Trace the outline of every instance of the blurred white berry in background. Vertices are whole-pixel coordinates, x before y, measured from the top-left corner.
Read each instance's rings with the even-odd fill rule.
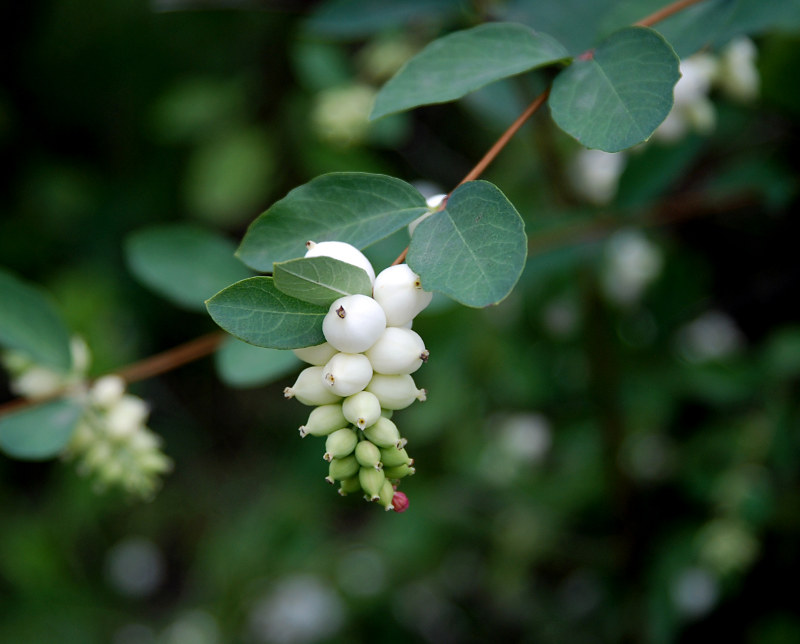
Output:
[[[620,304],[629,304],[638,300],[648,285],[660,274],[663,264],[663,258],[661,250],[641,233],[634,230],[623,230],[616,233],[607,241],[601,277],[601,282],[604,292],[609,299]]]
[[[611,201],[616,194],[620,177],[626,165],[626,155],[621,152],[611,153],[600,150],[583,148],[572,158],[570,177],[574,188],[578,194],[589,202],[598,205],[602,205]]]

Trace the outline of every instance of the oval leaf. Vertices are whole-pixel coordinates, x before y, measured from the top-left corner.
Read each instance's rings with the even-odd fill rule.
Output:
[[[20,280],[6,271],[0,270],[0,345],[23,352],[39,365],[50,367],[65,372],[69,371],[72,365],[69,331],[48,295],[39,289]]]
[[[249,266],[259,271],[272,271],[272,264],[304,256],[306,241],[341,241],[349,243],[360,249],[368,246],[399,230],[427,211],[424,197],[411,185],[389,176],[354,172],[324,174],[293,190],[263,213],[251,224],[237,252],[238,257]]]
[[[527,240],[522,219],[514,207],[496,186],[484,181],[474,181],[463,184],[452,193],[444,210],[435,213],[418,225],[411,240],[407,260],[410,267],[421,276],[423,289],[440,292],[467,306],[482,307],[497,303],[508,295],[520,277],[527,254]]]
[[[209,314],[219,326],[241,340],[257,346],[280,349],[290,349],[314,345],[324,342],[321,325],[328,308],[313,305],[291,297],[277,290],[271,277],[257,276],[240,281],[220,291],[206,303]]]
[[[516,23],[488,23],[473,28],[453,33],[433,41],[399,70],[378,93],[370,119],[376,118],[422,105],[452,101],[489,83],[543,66],[566,60],[570,57],[565,48],[551,37]]]
[[[673,104],[673,88],[679,77],[678,59],[671,47],[659,34],[648,28],[632,27],[615,32],[599,46],[590,57],[576,61],[557,76],[553,84],[549,102],[552,116],[558,126],[587,147],[614,152],[630,147],[647,139],[668,114]]]
[[[283,293],[306,302],[323,306],[328,306],[335,300],[346,295],[361,294],[372,296],[372,285],[367,272],[356,266],[328,257],[313,257],[297,259],[275,264],[273,275],[275,286]]]
[[[195,226],[179,224],[158,226],[140,230],[128,236],[125,247],[127,263],[132,273],[145,285],[172,302],[189,310],[204,311],[204,301],[226,286],[253,274],[234,256],[235,244],[219,235]]]
[[[0,419],[0,448],[8,455],[17,459],[32,460],[42,460],[56,457],[69,442],[75,427],[83,412],[83,406],[75,400],[62,399],[40,404],[36,406],[7,414]]]
[[[253,387],[270,383],[298,368],[302,363],[291,351],[259,347],[251,345],[231,337],[227,337],[215,354],[215,365],[220,379],[228,385],[234,387]]]

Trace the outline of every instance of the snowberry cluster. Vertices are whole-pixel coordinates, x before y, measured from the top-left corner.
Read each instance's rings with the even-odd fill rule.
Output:
[[[414,473],[413,461],[405,449],[406,441],[391,418],[394,411],[406,408],[416,400],[425,401],[426,391],[417,387],[412,376],[429,357],[421,337],[411,329],[412,321],[431,301],[432,293],[423,290],[418,276],[405,264],[390,266],[376,276],[370,263],[358,249],[346,243],[330,241],[318,243],[309,242],[306,257],[327,256],[363,268],[372,282],[372,297],[360,294],[343,296],[332,303],[322,325],[325,344],[294,350],[297,356],[311,365],[300,373],[294,385],[285,389],[285,396],[314,407],[306,423],[300,427],[300,435],[327,436],[324,459],[329,462],[328,483],[338,482],[341,495],[363,491],[367,500],[377,501],[388,510],[404,511],[408,504],[407,496],[395,489],[399,480]]]

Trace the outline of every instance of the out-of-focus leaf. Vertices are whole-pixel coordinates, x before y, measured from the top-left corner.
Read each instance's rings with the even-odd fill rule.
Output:
[[[337,299],[346,295],[361,294],[371,296],[372,288],[370,278],[364,270],[356,266],[328,257],[303,258],[275,264],[273,276],[276,288],[288,295],[306,302],[323,306],[327,306]]]
[[[52,458],[60,453],[68,442],[83,411],[83,406],[74,400],[62,399],[40,404],[0,417],[0,447],[8,456],[25,460],[42,460]]]
[[[272,278],[259,276],[243,280],[229,286],[212,297],[206,303],[210,315],[219,326],[241,340],[258,346],[279,349],[289,349],[315,345],[323,342],[322,321],[329,308],[310,304],[285,295],[275,287]]]
[[[315,35],[344,40],[366,37],[388,28],[393,28],[411,21],[437,21],[452,15],[457,15],[462,9],[462,2],[458,0],[394,0],[390,2],[383,0],[329,0],[320,4],[305,24],[306,30]]]
[[[292,351],[259,347],[243,342],[232,337],[227,337],[215,354],[215,363],[218,375],[229,386],[242,388],[259,386],[267,384],[293,371],[302,364]]]
[[[596,44],[599,39],[598,30],[602,18],[609,8],[619,3],[619,0],[593,0],[589,2],[582,0],[512,0],[497,7],[501,19],[523,23],[535,29],[552,35],[565,45],[572,55],[577,55]],[[619,27],[625,26],[629,23],[621,23]],[[580,16],[579,21],[575,16]]]
[[[498,303],[508,295],[518,280],[525,263],[527,244],[523,221],[513,206],[498,188],[486,181],[473,181],[462,185],[452,193],[445,208],[422,221],[417,227],[410,243],[407,261],[410,267],[420,275],[423,288],[443,293],[467,306],[482,307]]]
[[[176,304],[192,310],[205,311],[205,300],[226,286],[250,276],[251,272],[234,256],[236,244],[216,234],[195,226],[178,224],[156,226],[136,231],[127,237],[125,248],[128,265],[133,274],[144,284]]]
[[[237,252],[239,258],[256,270],[271,271],[273,263],[297,258],[305,254],[305,243],[310,240],[317,242],[333,240],[347,242],[359,248],[364,248],[402,228],[427,211],[424,197],[411,185],[389,176],[354,172],[350,173],[333,173],[320,176],[293,190],[263,213],[251,224]]]
[[[66,372],[70,369],[72,362],[70,347],[69,331],[49,296],[37,288],[22,281],[10,273],[0,269],[0,345],[23,352],[38,364]]]
[[[189,210],[200,219],[217,223],[228,223],[249,217],[251,212],[261,208],[272,188],[273,182],[272,178],[276,163],[272,141],[265,130],[254,127],[242,127],[219,135],[197,147],[189,160],[184,186],[184,191]]]
[[[555,78],[549,102],[552,116],[558,126],[587,147],[616,152],[646,140],[669,113],[673,103],[673,88],[679,77],[678,58],[667,42],[653,30],[639,27],[620,30],[601,43],[591,56],[575,61]]]
[[[374,119],[389,114],[422,105],[452,101],[489,83],[540,67],[566,60],[570,57],[565,48],[552,37],[519,24],[509,23],[488,23],[470,29],[452,33],[434,41],[403,66],[395,76],[388,81],[378,94],[370,118]]]

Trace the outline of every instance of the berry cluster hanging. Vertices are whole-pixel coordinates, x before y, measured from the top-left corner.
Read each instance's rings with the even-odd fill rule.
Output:
[[[327,481],[332,484],[338,481],[340,494],[363,492],[367,500],[376,501],[387,510],[404,511],[408,506],[407,496],[396,489],[400,480],[414,473],[413,461],[405,449],[407,442],[391,419],[393,412],[408,407],[416,400],[425,401],[426,391],[417,387],[412,376],[429,357],[421,336],[411,329],[413,319],[431,302],[432,294],[423,290],[418,276],[405,264],[390,266],[377,275],[367,258],[356,248],[343,242],[329,241],[317,243],[308,242],[306,257],[330,257],[363,268],[372,282],[372,297],[360,294],[343,296],[332,303],[321,325],[326,343],[295,350],[296,356],[311,365],[300,373],[294,385],[285,389],[285,396],[314,407],[306,423],[300,427],[300,435],[326,436],[324,459],[329,462]]]

